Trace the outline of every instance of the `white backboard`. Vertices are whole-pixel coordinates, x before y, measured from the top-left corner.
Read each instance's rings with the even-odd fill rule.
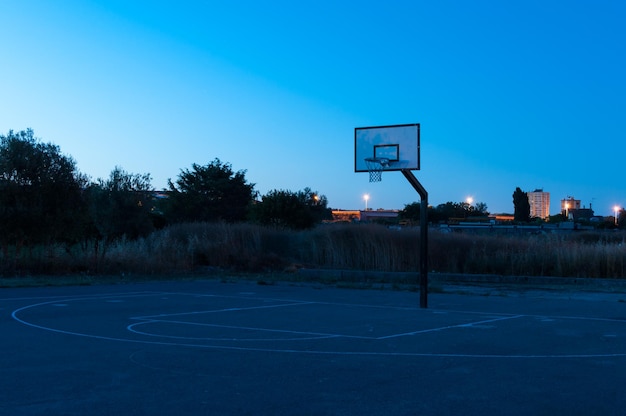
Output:
[[[355,172],[368,172],[368,167],[365,161],[366,158],[385,158],[389,160],[389,165],[384,167],[384,171],[390,171],[406,169],[411,170],[420,170],[420,124],[405,124],[403,125],[365,127],[355,128]]]

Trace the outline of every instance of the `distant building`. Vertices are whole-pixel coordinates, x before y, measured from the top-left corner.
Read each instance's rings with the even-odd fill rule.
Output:
[[[399,210],[387,210],[383,209],[373,210],[341,210],[337,209],[332,211],[333,222],[371,222],[392,221],[397,220],[399,214]]]
[[[583,220],[588,221],[592,221],[592,218],[594,218],[594,211],[590,208],[580,208],[582,209],[572,210],[571,215],[574,221],[579,221]]]
[[[582,221],[591,221],[594,216],[594,212],[591,206],[587,208],[583,206],[581,208],[581,200],[578,200],[570,196],[565,199],[561,200],[561,212],[568,220],[572,220],[576,222]]]
[[[566,199],[561,200],[561,213],[568,219],[573,219],[573,212],[581,209],[581,200],[577,200],[569,195]]]
[[[379,209],[377,210],[373,210],[361,211],[360,216],[360,221],[371,222],[385,222],[397,220],[399,214],[399,210],[391,210]]]
[[[530,218],[536,218],[547,219],[550,215],[550,196],[549,192],[544,192],[543,189],[536,189],[535,191],[527,193],[530,206]]]
[[[514,221],[514,215],[512,214],[503,213],[499,214],[493,214],[488,217],[497,223],[511,222]]]
[[[336,209],[332,211],[333,222],[352,222],[361,220],[361,211],[357,210],[340,210]]]

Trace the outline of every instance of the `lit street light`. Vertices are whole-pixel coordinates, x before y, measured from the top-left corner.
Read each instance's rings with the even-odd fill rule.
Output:
[[[614,206],[614,214],[615,218],[614,222],[617,227],[618,224],[618,213],[620,209],[620,207],[616,206]]]
[[[368,201],[370,197],[369,194],[365,194],[363,197],[363,198],[365,202],[365,211],[369,210],[368,209]]]

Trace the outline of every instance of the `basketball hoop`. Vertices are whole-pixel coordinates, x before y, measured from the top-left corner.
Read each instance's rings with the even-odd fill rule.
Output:
[[[412,170],[420,170],[420,123],[411,124],[365,127],[358,127],[354,129],[354,169],[355,173],[369,172],[369,182],[381,182],[383,171],[400,171],[418,193],[420,197],[420,233],[419,256],[419,278],[420,308],[427,308],[428,278],[428,193],[413,174]]]
[[[364,159],[366,163],[368,169],[369,175],[369,182],[380,182],[382,179],[382,172],[385,168],[389,166],[389,159],[385,158],[379,158],[375,157],[373,158],[366,158]]]

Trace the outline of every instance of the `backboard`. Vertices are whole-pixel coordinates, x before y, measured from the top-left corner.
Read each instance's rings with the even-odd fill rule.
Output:
[[[355,128],[355,172],[367,172],[369,171],[366,159],[377,158],[386,159],[386,163],[383,167],[383,171],[416,170],[420,170],[420,124],[405,124],[401,125],[366,127]]]

